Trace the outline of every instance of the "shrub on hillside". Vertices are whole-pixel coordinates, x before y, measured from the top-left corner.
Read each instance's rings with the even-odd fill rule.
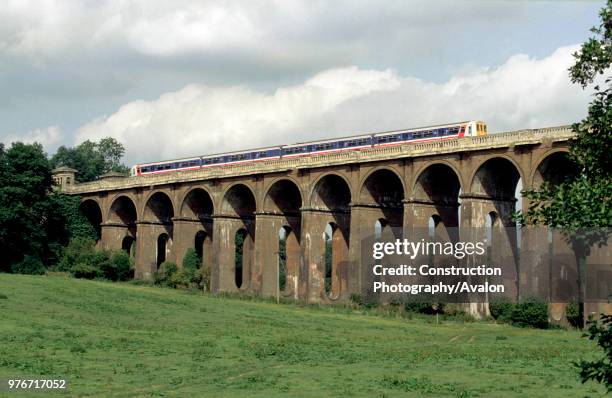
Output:
[[[113,262],[114,262],[118,278],[118,280],[128,280],[133,278],[134,274],[134,267],[133,260],[127,252],[123,251],[117,251],[113,256]]]
[[[407,313],[413,313],[430,314],[428,315],[439,313],[441,312],[442,306],[438,303],[430,301],[423,297],[417,297],[409,300],[404,303],[404,308]]]
[[[132,274],[132,266],[130,257],[126,252],[122,251],[112,252],[105,250],[99,250],[95,248],[95,243],[92,239],[82,238],[76,238],[71,240],[64,250],[60,261],[58,265],[58,270],[70,272],[74,277],[88,279],[99,278],[103,278],[115,281],[131,279]]]
[[[93,279],[101,277],[102,273],[100,269],[89,264],[85,263],[79,263],[70,268],[70,272],[73,276],[77,278],[88,279]]]
[[[110,255],[110,261],[104,263],[104,268],[102,269],[103,277],[115,281],[124,281],[132,278],[132,274],[133,272],[131,259],[128,254],[124,251],[116,251]]]
[[[549,324],[548,317],[548,304],[537,298],[528,298],[518,303],[514,304],[510,316],[510,321],[514,325],[522,327],[548,328]]]
[[[45,273],[46,269],[43,264],[40,258],[28,255],[26,255],[22,261],[17,263],[12,264],[11,268],[12,272],[18,274],[22,274],[41,275]]]
[[[110,257],[110,252],[102,250],[94,250],[81,258],[79,262],[70,269],[72,275],[78,278],[83,278],[87,279],[100,278],[112,279],[115,274],[114,266]]]
[[[489,302],[489,310],[492,317],[496,320],[500,321],[505,322],[509,321],[511,316],[514,305],[509,297],[503,296],[494,296]]]
[[[166,261],[162,263],[157,271],[153,273],[153,280],[156,285],[165,286],[171,286],[171,280],[172,276],[176,273],[178,269],[175,263]]]
[[[72,268],[79,264],[81,265],[90,263],[90,259],[93,255],[95,251],[95,241],[91,239],[79,237],[71,240],[64,249],[57,267],[58,271],[66,271],[71,272]]]

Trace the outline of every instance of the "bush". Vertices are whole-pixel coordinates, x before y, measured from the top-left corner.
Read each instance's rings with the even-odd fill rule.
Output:
[[[80,237],[72,239],[64,249],[57,267],[58,271],[66,271],[71,272],[72,268],[78,264],[90,264],[90,259],[93,255],[95,251],[95,240]]]
[[[178,270],[178,271],[171,275],[169,285],[175,288],[188,288],[192,287],[192,285],[195,275],[196,271],[189,269],[182,268]]]
[[[578,328],[582,328],[583,324],[579,304],[572,302],[567,305],[565,310],[566,318],[569,324],[574,327]]]
[[[11,268],[12,272],[18,274],[22,274],[41,275],[45,273],[46,269],[43,264],[41,260],[37,257],[26,255],[22,261],[17,263],[14,263]]]
[[[172,286],[172,276],[176,273],[178,269],[176,264],[172,262],[167,261],[162,263],[157,271],[153,273],[153,280],[156,285],[167,286]]]
[[[548,316],[548,304],[536,298],[528,298],[523,301],[514,305],[511,312],[510,319],[513,325],[523,327],[532,327],[545,329],[549,327]]]
[[[489,302],[489,310],[492,317],[496,320],[500,321],[505,322],[509,321],[514,307],[514,305],[509,297],[503,296],[494,296]]]
[[[441,305],[428,301],[424,299],[416,298],[416,299],[408,301],[404,304],[405,311],[409,313],[434,314],[441,311]]]
[[[102,276],[102,273],[100,269],[89,264],[84,263],[80,263],[73,266],[70,270],[71,274],[76,278],[91,279],[97,278]]]
[[[210,267],[206,266],[202,266],[197,272],[200,278],[199,283],[200,288],[205,291],[210,291],[211,287],[211,271]]]
[[[57,267],[59,271],[69,271],[74,277],[90,279],[97,278],[103,278],[115,281],[118,280],[128,280],[131,276],[131,260],[128,254],[123,251],[112,252],[105,250],[96,250],[94,240],[83,238],[75,238],[69,242],[68,246],[64,250],[60,261]]]
[[[201,259],[193,248],[189,248],[186,253],[183,259],[182,265],[184,270],[185,269],[193,270],[194,272],[200,268],[202,261]]]
[[[113,273],[110,279],[124,281],[132,278],[133,276],[132,261],[130,257],[127,252],[123,251],[118,251],[112,254],[111,261],[113,268]]]

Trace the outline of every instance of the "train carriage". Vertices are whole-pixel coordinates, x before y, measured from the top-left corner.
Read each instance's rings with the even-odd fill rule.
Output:
[[[190,158],[134,165],[129,173],[133,176],[137,176],[198,169],[203,168],[229,166],[251,162],[306,156],[312,156],[327,153],[354,150],[360,150],[367,148],[399,145],[422,142],[480,136],[487,134],[487,125],[480,121],[467,121],[457,123],[369,134],[306,142],[288,145],[262,148]]]

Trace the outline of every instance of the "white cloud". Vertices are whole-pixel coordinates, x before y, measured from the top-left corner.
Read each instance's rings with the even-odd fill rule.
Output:
[[[90,122],[77,131],[77,141],[113,136],[126,145],[128,162],[146,161],[211,153],[259,146],[276,145],[342,134],[391,129],[470,119],[485,119],[493,131],[564,124],[583,118],[590,95],[568,81],[567,68],[572,62],[573,46],[560,48],[546,58],[538,59],[516,54],[499,67],[472,71],[452,78],[443,84],[430,83],[389,70],[364,70],[356,67],[336,68],[319,73],[301,84],[281,88],[269,93],[242,86],[212,87],[196,84],[189,85],[180,90],[167,93],[152,101],[135,101],[127,103],[113,114]]]
[[[42,144],[47,151],[55,150],[60,144],[64,138],[61,129],[57,126],[51,126],[44,128],[40,128],[32,130],[24,134],[16,134],[10,135],[5,139],[3,139],[7,144],[18,141],[26,143],[34,143],[36,142]]]

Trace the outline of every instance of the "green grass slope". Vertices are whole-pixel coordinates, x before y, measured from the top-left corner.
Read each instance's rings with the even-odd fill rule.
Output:
[[[592,357],[597,354],[594,344],[573,331],[521,329],[488,323],[445,323],[438,325],[423,321],[386,318],[322,308],[312,308],[225,298],[143,286],[79,280],[55,276],[40,277],[0,274],[0,293],[8,297],[0,300],[0,379],[19,376],[66,377],[69,381],[69,390],[59,395],[108,397],[157,396],[179,397],[360,396],[375,397],[412,396],[494,397],[514,396],[567,397],[602,394],[603,389],[593,384],[581,385],[571,364],[573,360]],[[34,394],[9,393],[10,397],[29,396]]]

